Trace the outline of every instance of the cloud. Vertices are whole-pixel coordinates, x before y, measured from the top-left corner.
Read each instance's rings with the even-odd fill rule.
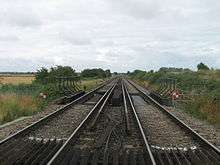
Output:
[[[40,19],[36,13],[32,10],[32,6],[28,5],[28,3],[23,2],[25,1],[20,2],[10,1],[10,0],[7,2],[1,2],[0,13],[1,24],[4,24],[10,26],[27,27],[38,26],[42,24],[41,20]]]
[[[0,34],[0,42],[12,42],[19,41],[19,39],[16,35],[6,34]]]
[[[59,1],[47,0],[30,1],[22,0],[17,1],[11,0],[0,0],[1,5],[0,8],[0,71],[33,71],[42,66],[49,67],[53,65],[68,65],[73,66],[78,70],[82,70],[83,68],[100,67],[114,71],[124,71],[136,69],[157,69],[163,66],[188,67],[195,68],[198,62],[203,61],[211,67],[220,68],[220,38],[218,37],[220,33],[220,6],[216,0],[200,0],[196,1],[188,0],[181,1],[171,0],[123,0],[119,1],[113,0],[104,1],[100,0],[83,0],[79,1],[65,0]]]
[[[134,17],[144,18],[146,19],[150,19],[154,17],[158,14],[160,13],[160,5],[158,2],[158,0],[151,1],[141,0],[119,0],[121,1],[115,0],[109,0],[109,2],[113,7],[116,11],[121,12],[125,12],[123,13],[128,14]]]
[[[16,57],[9,58],[7,57],[0,57],[0,71],[4,72],[11,71],[24,71],[22,72],[29,71],[35,71],[40,68],[43,67],[50,67],[51,65],[47,64],[51,62],[52,61],[36,60],[37,59],[33,60],[24,58]]]
[[[92,44],[92,42],[90,38],[85,36],[80,35],[75,33],[76,34],[72,33],[65,33],[60,36],[64,39],[63,40],[68,42],[72,44],[72,45],[76,45],[81,46],[79,45],[83,46],[84,45],[88,45]]]

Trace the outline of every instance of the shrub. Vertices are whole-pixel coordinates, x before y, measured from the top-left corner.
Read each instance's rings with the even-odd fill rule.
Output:
[[[202,62],[198,64],[197,67],[198,70],[209,70],[209,67],[203,63]]]
[[[99,78],[103,78],[110,77],[111,75],[111,74],[110,70],[108,70],[104,71],[103,69],[99,68],[98,69],[96,68],[94,69],[86,69],[81,72],[81,77],[85,78],[86,77],[91,77],[95,78],[93,77]]]
[[[54,67],[51,67],[49,70],[45,68],[41,68],[41,69],[37,71],[36,76],[36,80],[34,80],[38,83],[44,84],[47,83],[53,83],[55,82],[57,77],[77,77],[77,74],[74,69],[68,66],[58,66]]]

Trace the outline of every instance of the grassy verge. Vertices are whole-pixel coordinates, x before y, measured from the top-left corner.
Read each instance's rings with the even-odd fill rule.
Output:
[[[201,96],[203,97],[198,97],[192,98],[194,99],[190,101],[185,104],[181,104],[181,109],[190,114],[194,117],[198,118],[202,120],[205,120],[212,124],[220,126],[220,112],[219,108],[220,106],[220,102],[216,100],[216,101],[212,98],[209,96]]]
[[[11,121],[23,116],[28,116],[38,112],[44,109],[44,107],[48,105],[49,102],[59,97],[60,97],[58,89],[52,84],[48,84],[45,86],[40,85],[40,84],[33,83],[31,84],[6,84],[0,85],[0,125]],[[102,79],[83,79],[79,84],[81,89],[85,89],[87,91],[98,86],[99,85],[105,80]],[[41,92],[47,93],[47,98],[45,99],[39,97],[39,96],[40,91]]]
[[[14,94],[11,93],[9,94],[0,95],[0,124],[11,121],[18,118],[22,116],[26,116],[31,115],[36,112],[40,110],[38,109],[41,109],[42,103],[42,101],[33,97],[34,96],[26,95],[19,95],[14,93]]]
[[[104,79],[83,79],[85,80],[81,80],[80,87],[82,89],[88,91],[96,87],[101,84],[101,83],[105,81]]]
[[[178,108],[194,117],[199,119],[208,121],[210,123],[215,125],[220,126],[220,102],[217,98],[217,100],[215,100],[216,95],[215,95],[206,94],[195,97],[194,97],[186,103],[178,103]],[[158,87],[158,85],[152,84],[154,85],[149,85],[149,83],[145,81],[137,80],[134,81],[143,87],[152,90],[156,90]]]
[[[39,85],[35,84],[17,84],[19,85],[11,84],[4,84],[0,86],[0,124],[5,124],[3,123],[9,122],[23,116],[27,116],[32,115],[40,111],[47,105],[49,101],[47,99],[43,99],[39,97],[39,94],[42,89],[43,88]]]
[[[215,125],[220,126],[220,70],[196,71],[198,72],[192,71],[178,71],[172,72],[174,71],[164,71],[160,70],[155,72],[151,71],[150,72],[140,71],[135,71],[129,76],[144,87],[154,90],[158,89],[160,85],[160,80],[167,79],[171,78],[177,80],[177,89],[181,91],[187,99],[183,100],[179,99],[178,100],[183,103],[177,105],[180,109],[192,115],[193,117],[208,121],[210,123]]]

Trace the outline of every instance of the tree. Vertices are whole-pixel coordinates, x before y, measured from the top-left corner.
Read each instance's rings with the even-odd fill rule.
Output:
[[[49,70],[45,68],[41,68],[41,69],[37,71],[36,76],[36,82],[41,83],[46,83],[44,82],[51,83],[55,82],[55,81],[57,77],[77,77],[77,73],[74,72],[76,71],[72,68],[68,66],[58,66],[54,67],[51,67],[50,70]]]
[[[104,71],[103,69],[99,68],[98,69],[96,68],[92,69],[86,69],[81,72],[81,76],[84,77],[94,77],[101,78],[110,77],[111,75],[111,74],[110,70],[108,70]]]
[[[50,77],[54,77],[52,76],[59,77],[70,77],[77,76],[77,74],[76,74],[74,69],[69,66],[55,66],[57,67],[52,67],[50,70]]]
[[[49,74],[48,69],[43,67],[43,69],[42,67],[39,71],[38,69],[37,72],[35,76],[35,78],[36,82],[37,82],[41,83],[45,81],[45,78],[49,76]]]
[[[106,77],[111,77],[111,73],[109,69],[107,70],[105,70]]]
[[[209,70],[209,67],[203,63],[202,62],[198,64],[197,67],[198,70]]]

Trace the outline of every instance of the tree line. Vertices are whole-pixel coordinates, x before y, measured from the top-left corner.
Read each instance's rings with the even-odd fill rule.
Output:
[[[84,69],[81,73],[77,73],[72,67],[68,66],[59,66],[61,65],[54,67],[49,68],[51,69],[44,68],[44,67],[38,70],[37,71],[35,75],[35,81],[39,83],[43,83],[47,82],[51,83],[55,81],[57,78],[64,77],[69,77],[77,79],[90,78],[106,78],[111,76],[111,72],[108,68],[108,70],[104,70],[100,68],[88,69]]]
[[[176,80],[179,88],[180,89],[184,91],[192,91],[196,92],[197,88],[202,90],[206,91],[206,94],[210,94],[214,96],[216,98],[220,99],[220,71],[219,69],[213,70],[215,69],[209,69],[209,67],[203,63],[199,63],[197,66],[198,71],[193,71],[188,69],[176,68],[164,68],[166,67],[161,68],[157,71],[153,71],[153,70],[149,71],[135,70],[132,72],[128,72],[128,75],[132,78],[137,79],[141,81],[147,81],[149,85],[158,85],[160,82],[160,80],[169,79],[169,78],[174,79]]]

